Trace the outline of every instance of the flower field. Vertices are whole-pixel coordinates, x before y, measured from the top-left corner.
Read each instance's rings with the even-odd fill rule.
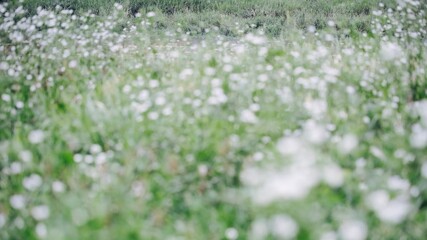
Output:
[[[328,20],[322,29],[312,25],[300,29],[295,28],[279,36],[272,36],[252,25],[233,23],[233,36],[225,36],[217,26],[205,26],[202,35],[194,35],[181,27],[158,29],[158,23],[165,15],[158,11],[139,12],[129,18],[126,6],[116,3],[108,15],[80,12],[60,7],[32,9],[33,13],[21,6],[0,2],[0,239],[281,239],[359,240],[370,239],[424,239],[427,234],[427,17],[425,1],[401,0],[393,4],[378,4],[369,13],[369,29],[358,32],[342,29],[336,21]]]

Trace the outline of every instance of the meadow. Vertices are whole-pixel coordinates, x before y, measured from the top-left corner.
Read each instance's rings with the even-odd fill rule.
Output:
[[[427,232],[427,19],[425,1],[411,0],[383,1],[288,0],[257,1],[253,0],[211,1],[136,0],[120,1],[25,0],[0,2],[0,239],[228,239],[299,239],[304,240],[425,239]]]
[[[121,3],[130,15],[152,11],[158,13],[155,22],[156,28],[160,30],[182,28],[184,32],[189,32],[193,35],[205,35],[205,28],[217,27],[222,35],[233,36],[238,36],[240,28],[236,29],[236,22],[243,26],[250,26],[254,28],[262,28],[267,35],[278,36],[296,29],[303,29],[313,25],[319,30],[327,27],[327,21],[333,20],[337,24],[337,28],[346,29],[354,35],[358,32],[367,31],[370,25],[371,16],[371,10],[378,6],[379,0],[361,0],[357,1],[345,0],[341,1],[335,0],[220,0],[126,0],[119,1],[114,0],[24,0],[24,7],[34,14],[39,6],[50,9],[58,5],[82,13],[89,11],[101,15],[108,15],[114,7],[115,2]],[[388,7],[396,6],[395,0],[384,0],[383,3]],[[21,4],[15,0],[16,5]]]

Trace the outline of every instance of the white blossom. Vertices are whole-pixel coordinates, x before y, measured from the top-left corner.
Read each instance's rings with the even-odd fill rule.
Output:
[[[368,227],[367,226],[363,221],[357,220],[346,220],[340,225],[339,232],[343,240],[363,240],[367,238],[368,231]]]
[[[247,110],[243,110],[240,114],[240,120],[245,123],[247,123],[254,124],[258,122],[258,119],[256,115],[250,110],[246,109]]]
[[[30,143],[34,144],[38,144],[42,142],[45,138],[45,133],[41,130],[32,130],[28,136],[28,140],[29,138]]]
[[[227,230],[226,228],[225,234],[226,238],[230,240],[232,240],[237,239],[239,235],[237,230],[234,228],[228,228]]]
[[[34,191],[39,188],[42,184],[42,178],[37,174],[31,174],[30,176],[23,179],[23,185],[26,189],[30,191]]]
[[[280,239],[293,239],[297,234],[299,230],[299,226],[298,225],[292,218],[286,215],[275,215],[271,220],[271,230],[274,236],[275,236]]]
[[[50,213],[48,206],[44,205],[38,205],[40,206],[36,206],[31,209],[31,214],[35,220],[40,221],[47,219],[49,217]]]
[[[24,196],[20,195],[14,195],[10,197],[10,203],[13,208],[18,209],[22,209],[24,208],[26,204],[26,200]]]
[[[380,53],[383,59],[387,61],[393,61],[402,57],[403,57],[403,51],[401,47],[397,44],[392,42],[384,42],[386,43],[382,43],[380,51]]]

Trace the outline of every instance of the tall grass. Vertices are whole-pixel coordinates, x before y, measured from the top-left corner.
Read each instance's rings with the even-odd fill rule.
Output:
[[[269,35],[278,35],[292,28],[304,29],[312,25],[319,29],[325,28],[329,19],[335,21],[338,27],[356,32],[367,31],[371,20],[369,14],[373,8],[377,6],[380,0],[362,0],[358,1],[346,0],[342,1],[332,0],[260,0],[212,0],[208,1],[202,0],[25,0],[25,6],[33,12],[39,6],[46,8],[53,8],[57,5],[80,12],[91,11],[103,15],[108,15],[111,11],[115,2],[123,3],[131,16],[139,12],[155,11],[160,12],[170,17],[158,26],[168,26],[172,28],[176,27],[177,19],[188,30],[201,27],[200,22],[210,23],[219,22],[224,14],[233,22],[264,27]],[[221,24],[223,33],[234,35],[233,30],[226,26],[228,24]],[[393,6],[393,0],[385,0],[386,5]],[[198,19],[188,25],[189,19]]]

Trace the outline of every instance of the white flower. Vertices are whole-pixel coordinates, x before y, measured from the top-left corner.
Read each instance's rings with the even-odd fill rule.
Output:
[[[240,120],[245,123],[249,123],[254,124],[258,122],[258,119],[254,113],[250,110],[246,109],[247,110],[243,110],[240,114]]]
[[[371,193],[366,197],[365,201],[368,206],[373,209],[379,209],[383,206],[386,205],[389,200],[389,196],[387,192],[384,190],[378,190]]]
[[[148,12],[147,15],[148,18],[152,18],[152,17],[156,16],[156,13],[151,11],[152,12]]]
[[[371,193],[365,198],[365,203],[374,211],[378,218],[385,222],[393,224],[397,224],[403,221],[410,212],[412,208],[412,206],[408,200],[406,196],[399,196],[394,199],[390,199],[389,195],[386,191],[382,190],[378,190]]]
[[[399,176],[393,176],[389,178],[387,182],[388,184],[389,189],[393,190],[408,191],[411,186],[408,180],[400,178]]]
[[[84,162],[88,164],[92,164],[94,161],[94,157],[91,155],[85,155],[84,158]]]
[[[166,98],[162,96],[160,96],[155,99],[155,104],[159,106],[162,106],[166,104]]]
[[[97,144],[92,144],[94,145],[91,145],[90,149],[90,153],[93,154],[97,154],[101,152],[102,151],[102,147],[101,146]]]
[[[149,112],[148,117],[150,120],[157,120],[159,117],[159,113],[155,112]]]
[[[343,184],[344,180],[344,175],[342,170],[339,166],[335,165],[330,165],[323,168],[323,178],[324,180],[329,186],[334,187],[339,187]]]
[[[317,32],[316,31],[316,27],[312,25],[310,25],[309,27],[308,25],[307,31],[311,33]]]
[[[203,177],[207,175],[208,171],[208,166],[204,164],[198,166],[198,171],[199,175]]]
[[[233,71],[233,65],[229,64],[227,64],[221,69],[225,71],[223,72],[229,72]]]
[[[76,68],[77,66],[77,61],[75,60],[73,60],[69,62],[69,65],[68,63],[69,68]]]
[[[247,34],[245,38],[246,40],[247,41],[255,45],[261,45],[266,43],[267,41],[267,39],[263,36],[255,35],[252,33],[248,33],[250,34]]]
[[[320,178],[318,171],[315,168],[294,166],[293,168],[279,171],[268,171],[259,173],[253,172],[260,184],[251,180],[253,184],[260,186],[255,186],[255,190],[252,197],[254,202],[260,205],[266,205],[279,200],[296,200],[305,198],[310,192],[313,187],[319,182]],[[245,176],[244,181],[249,176]]]
[[[75,154],[73,157],[73,160],[77,163],[78,163],[82,162],[84,158],[83,155],[79,154]]]
[[[383,59],[387,61],[391,61],[396,60],[402,57],[403,57],[403,51],[401,47],[398,44],[390,42],[386,42],[381,44],[380,54]]]
[[[47,229],[45,225],[46,224],[40,223],[39,222],[36,226],[35,231],[36,229],[36,234],[41,238],[45,238],[47,235]]]
[[[370,149],[370,153],[374,156],[384,161],[386,158],[386,157],[383,151],[380,149],[374,146],[371,146]]]
[[[206,67],[208,68],[205,68],[204,73],[208,76],[213,76],[216,72],[215,68],[210,67]]]
[[[368,229],[366,225],[363,221],[355,220],[347,220],[341,224],[339,230],[340,236],[341,236],[343,240],[363,240],[367,238]]]
[[[43,131],[41,130],[35,130],[31,131],[28,137],[29,141],[33,144],[37,144],[43,142],[43,141],[45,137],[45,135]]]
[[[280,239],[290,239],[294,238],[297,234],[299,230],[299,228],[296,222],[290,217],[286,215],[275,215],[271,220],[271,230],[274,236],[278,237]]]
[[[15,226],[19,229],[23,229],[25,227],[25,223],[23,219],[20,217],[16,217],[18,218],[15,218],[14,222],[13,222]]]
[[[417,113],[421,118],[422,122],[427,126],[427,100],[422,100],[424,101],[419,101],[414,103],[414,108]]]
[[[10,165],[9,172],[11,174],[17,174],[21,173],[22,169],[22,166],[20,162],[14,162]]]
[[[389,201],[386,206],[384,206],[376,210],[376,213],[379,218],[384,221],[389,223],[396,224],[400,223],[404,220],[411,210],[412,208],[411,204],[405,199],[398,199],[400,198]]]
[[[229,228],[227,229],[226,230],[225,235],[227,239],[232,240],[237,239],[239,235],[237,230],[234,228]]]
[[[193,69],[187,68],[185,69],[183,69],[179,75],[179,78],[183,80],[189,77],[190,76],[192,76],[194,72]]]
[[[137,181],[132,184],[131,189],[132,194],[136,197],[142,197],[145,192],[145,187],[143,183],[144,182],[138,181]]]
[[[22,101],[18,101],[19,102],[16,102],[15,106],[17,107],[15,108],[22,109],[24,107],[24,103]]]
[[[25,197],[21,195],[13,195],[9,200],[12,207],[16,209],[23,209],[25,207],[25,203],[26,201]]]
[[[20,152],[19,156],[23,162],[27,163],[32,161],[32,153],[30,151],[26,150],[25,150],[21,152]]]
[[[2,100],[6,102],[10,102],[11,98],[11,96],[7,94],[2,94],[1,99],[2,97]]]
[[[130,85],[126,84],[123,88],[123,90],[122,88],[123,93],[127,94],[131,92],[132,88]]]
[[[110,47],[110,49],[112,52],[116,52],[120,50],[122,47],[121,45],[114,45]]]
[[[52,190],[55,192],[60,193],[65,191],[65,184],[60,181],[54,181],[52,184]]]
[[[167,107],[163,109],[162,112],[163,115],[168,116],[172,114],[173,112],[173,110],[169,107]]]
[[[343,136],[341,140],[338,144],[338,150],[345,154],[347,154],[351,152],[356,148],[358,144],[358,140],[356,136],[352,134],[348,134],[344,136]]]
[[[423,128],[420,124],[416,124],[412,126],[412,133],[410,136],[410,143],[412,147],[416,148],[421,149],[427,146],[427,129]]]
[[[50,213],[48,206],[44,205],[38,205],[40,206],[36,206],[31,209],[31,214],[35,220],[40,221],[47,219],[49,217]]]
[[[265,239],[267,235],[269,232],[269,228],[267,220],[263,219],[257,219],[252,223],[251,228],[251,234],[250,234],[252,238],[249,239]]]
[[[114,7],[118,10],[122,10],[123,9],[123,5],[122,5],[118,3],[114,3]]]
[[[23,185],[27,190],[32,191],[36,190],[38,188],[42,185],[42,179],[39,175],[35,174],[31,174],[30,176],[23,179]]]
[[[264,154],[261,152],[256,152],[255,154],[254,152],[253,159],[256,161],[260,161],[264,158]]]
[[[329,132],[322,126],[318,124],[313,120],[309,120],[305,123],[304,128],[304,135],[306,138],[306,140],[312,143],[316,144],[320,144],[326,141],[329,136]]]
[[[309,113],[314,117],[317,118],[321,116],[326,112],[328,107],[326,101],[318,99],[319,100],[313,100],[309,99],[304,102],[304,106]]]
[[[68,58],[71,54],[70,50],[69,49],[65,49],[67,50],[64,50],[62,57],[64,58]]]
[[[218,87],[212,89],[212,96],[208,98],[208,103],[212,105],[217,105],[222,104],[226,102],[228,98],[227,97],[224,93],[223,89]]]
[[[281,154],[286,155],[294,155],[298,153],[304,148],[304,144],[303,141],[298,138],[294,137],[285,137],[281,139],[280,139],[277,144],[277,149]]]
[[[101,152],[102,153],[97,154],[97,156],[95,158],[95,162],[97,165],[104,164],[107,160],[107,156],[106,154]]]
[[[139,94],[137,98],[138,100],[143,101],[147,100],[149,98],[149,94],[150,95],[148,90],[142,90]]]
[[[264,179],[264,174],[261,170],[254,168],[248,167],[250,168],[245,168],[240,174],[240,179],[244,184],[252,187],[261,184]]]
[[[13,32],[9,34],[9,38],[13,41],[18,42],[22,42],[24,39],[24,35],[20,32],[17,31]]]
[[[381,16],[382,15],[382,11],[380,10],[375,10],[371,13],[375,16]]]

